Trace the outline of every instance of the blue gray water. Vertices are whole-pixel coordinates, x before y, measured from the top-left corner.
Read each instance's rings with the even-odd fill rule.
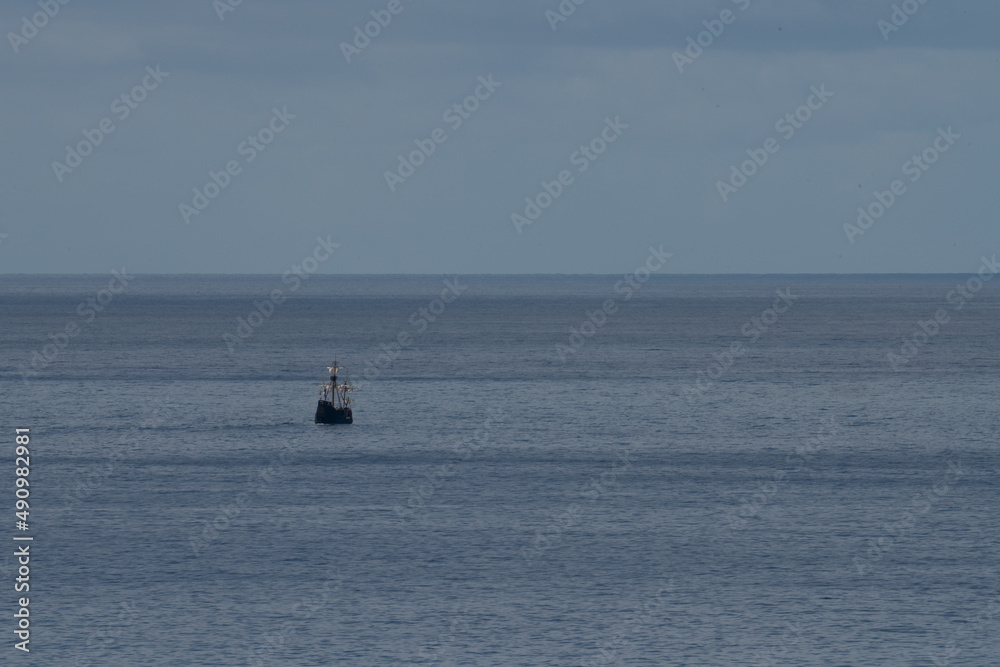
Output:
[[[15,652],[12,616],[3,624],[3,664],[48,665],[1000,665],[1000,485],[997,474],[1000,285],[992,282],[967,298],[948,294],[969,276],[655,277],[626,301],[615,277],[462,277],[443,303],[444,277],[312,277],[295,291],[279,277],[135,277],[121,294],[101,294],[111,278],[0,276],[0,410],[7,460],[0,493],[13,506],[13,428],[31,428],[31,654]],[[312,424],[317,388],[334,353],[358,385],[353,426]],[[275,288],[286,298],[239,333],[240,323]],[[14,610],[15,559],[4,554],[4,610]],[[16,534],[12,508],[3,540]],[[596,314],[611,299],[613,313]]]

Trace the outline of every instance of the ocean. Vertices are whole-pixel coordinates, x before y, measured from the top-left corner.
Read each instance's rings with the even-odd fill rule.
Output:
[[[0,276],[0,411],[6,455],[0,490],[5,517],[3,665],[1000,665],[1000,487],[999,476],[1000,284],[963,275],[823,276],[600,276],[308,276],[107,276]],[[313,424],[317,388],[334,356],[357,386],[352,425]],[[15,528],[15,429],[29,429],[30,507],[26,530]],[[30,544],[30,592],[16,592],[18,549]],[[29,653],[16,648],[20,608],[29,609]]]

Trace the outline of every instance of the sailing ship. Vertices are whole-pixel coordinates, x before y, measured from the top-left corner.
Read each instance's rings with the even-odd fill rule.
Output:
[[[348,424],[353,423],[350,394],[357,389],[350,385],[347,380],[338,384],[337,377],[337,372],[345,368],[338,366],[335,358],[333,364],[327,367],[330,377],[330,382],[318,385],[321,389],[315,417],[315,423],[332,424]]]

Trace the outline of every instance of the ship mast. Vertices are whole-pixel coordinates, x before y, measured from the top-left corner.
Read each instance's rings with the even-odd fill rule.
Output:
[[[351,400],[348,394],[356,389],[349,384],[349,378],[340,386],[341,394],[341,404],[342,408],[348,408],[350,404]]]
[[[343,407],[343,397],[338,393],[337,378],[337,371],[344,368],[337,365],[336,356],[335,358],[333,364],[327,367],[329,373],[331,373],[330,380],[330,387],[332,395],[330,398],[331,403],[335,403],[337,398],[340,398],[341,407]],[[335,404],[334,407],[338,407]]]

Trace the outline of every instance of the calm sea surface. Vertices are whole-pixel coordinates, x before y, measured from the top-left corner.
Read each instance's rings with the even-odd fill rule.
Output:
[[[969,276],[751,277],[657,277],[627,290],[621,276],[552,277],[434,277],[311,277],[298,287],[280,277],[134,277],[120,295],[105,291],[112,276],[0,276],[0,423],[3,433],[3,610],[1,663],[32,665],[1000,665],[1000,457],[1000,281],[966,286]],[[335,354],[357,385],[353,426],[314,425],[316,390]],[[14,619],[15,535],[30,535],[30,655],[15,650]],[[30,427],[30,531],[14,529],[14,427]]]

